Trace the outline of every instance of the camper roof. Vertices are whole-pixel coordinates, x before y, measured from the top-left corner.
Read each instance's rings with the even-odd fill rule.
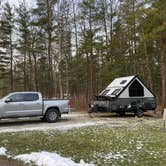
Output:
[[[131,80],[136,76],[130,76],[126,77],[120,77],[113,80],[107,87],[108,88],[122,87],[122,88],[126,86],[127,84],[131,82]]]
[[[120,77],[113,80],[100,94],[100,96],[102,96],[117,97],[125,91],[127,87],[129,87],[133,82],[134,84],[134,80],[138,80],[136,81],[134,86],[137,86],[137,90],[138,89],[135,93],[135,89],[134,92],[134,96],[140,95],[140,94],[137,94],[137,91],[141,93],[141,95],[142,96],[146,97],[148,96],[155,97],[155,96],[146,86],[138,76],[134,75],[135,76]],[[140,88],[139,84],[141,84],[141,85],[144,89],[143,93],[139,88]],[[127,91],[127,94],[126,91],[124,96],[128,97],[126,96],[133,97],[129,95]],[[140,83],[137,83],[138,82]]]

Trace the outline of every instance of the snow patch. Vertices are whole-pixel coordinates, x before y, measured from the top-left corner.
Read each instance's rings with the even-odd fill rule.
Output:
[[[117,154],[110,153],[105,156],[105,159],[117,159],[117,160],[125,158],[124,157],[124,155],[122,154],[120,154],[120,152],[115,153]]]
[[[6,150],[7,152],[6,148],[2,147],[0,149],[0,156],[5,156],[6,154]]]
[[[141,141],[137,141],[136,149],[139,150],[141,150],[143,147],[144,146]]]
[[[34,164],[38,166],[96,166],[93,164],[89,164],[85,163],[82,159],[80,162],[81,163],[76,163],[69,158],[62,157],[59,155],[55,153],[45,152],[36,152],[29,154],[25,154],[19,155],[13,158],[19,160],[20,160],[26,163],[27,164],[33,163]]]

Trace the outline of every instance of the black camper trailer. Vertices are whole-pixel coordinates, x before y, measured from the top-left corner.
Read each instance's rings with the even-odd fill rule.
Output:
[[[96,112],[115,112],[121,115],[125,115],[125,112],[132,112],[136,114],[139,117],[143,116],[143,113],[148,110],[155,110],[156,108],[156,99],[155,95],[151,92],[151,90],[147,88],[141,79],[137,76],[129,76],[127,77],[122,77],[114,79],[98,96],[95,96],[93,101],[92,102],[91,100],[89,113]]]

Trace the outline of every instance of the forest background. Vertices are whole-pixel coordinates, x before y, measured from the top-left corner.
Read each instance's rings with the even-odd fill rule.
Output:
[[[93,95],[97,94],[109,84],[116,77],[132,75],[139,75],[151,90],[156,94],[158,103],[161,109],[166,106],[166,0],[68,0],[37,0],[31,5],[32,2],[27,0],[19,1],[19,5],[14,5],[6,0],[0,0],[0,97],[12,91],[40,91],[46,97],[70,98],[73,104],[77,108],[86,108]]]

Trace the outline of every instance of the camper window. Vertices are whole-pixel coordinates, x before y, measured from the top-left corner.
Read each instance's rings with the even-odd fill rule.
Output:
[[[116,89],[110,94],[113,95],[117,95],[121,89]]]
[[[129,90],[129,96],[132,97],[139,97],[144,96],[144,89],[142,85],[136,80],[130,85]]]
[[[109,92],[109,90],[105,90],[100,94],[104,96]]]

